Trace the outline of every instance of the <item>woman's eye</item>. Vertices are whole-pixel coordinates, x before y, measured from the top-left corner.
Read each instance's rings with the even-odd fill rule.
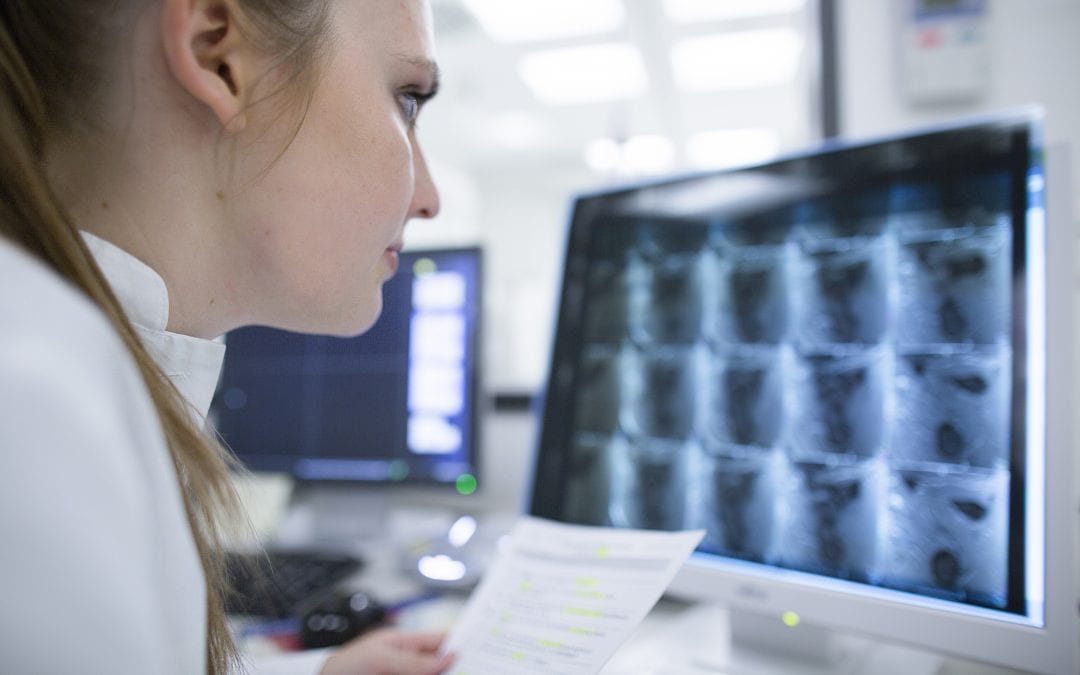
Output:
[[[406,92],[399,95],[400,104],[404,118],[410,125],[414,124],[418,116],[421,103],[419,96],[415,93]]]
[[[408,90],[399,92],[398,97],[401,110],[406,123],[411,127],[415,126],[418,117],[421,109],[425,103],[434,96],[434,92],[427,92],[410,89]]]
[[[419,113],[425,102],[431,98],[434,94],[417,91],[406,91],[399,94],[400,105],[404,119],[410,127],[415,126]]]

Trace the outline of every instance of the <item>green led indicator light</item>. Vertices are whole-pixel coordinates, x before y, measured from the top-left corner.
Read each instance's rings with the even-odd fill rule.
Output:
[[[413,273],[418,276],[435,272],[437,268],[435,261],[427,257],[423,257],[417,260],[416,260],[413,266]]]
[[[477,479],[471,474],[466,473],[459,476],[456,481],[456,488],[459,493],[463,495],[471,495],[477,490]]]
[[[408,476],[409,470],[407,463],[401,460],[393,460],[388,467],[388,477],[393,481],[402,481]]]
[[[782,614],[781,618],[784,624],[789,627],[793,628],[798,626],[800,622],[800,618],[798,614],[791,611],[787,611]]]

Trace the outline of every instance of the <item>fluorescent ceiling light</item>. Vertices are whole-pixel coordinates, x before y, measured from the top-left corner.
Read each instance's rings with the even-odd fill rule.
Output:
[[[725,20],[791,13],[802,9],[805,5],[805,0],[664,0],[664,9],[669,18],[676,23],[688,23]]]
[[[613,31],[621,27],[625,20],[625,10],[622,0],[463,0],[465,4],[492,38],[501,42],[523,42],[599,34]]]
[[[672,64],[679,87],[691,91],[704,91],[757,88],[784,84],[793,80],[797,74],[803,39],[796,30],[785,28],[724,33],[684,39],[675,44],[672,50]]]
[[[693,135],[688,141],[686,147],[687,160],[694,167],[704,169],[722,168],[762,162],[773,158],[780,152],[781,144],[779,134],[772,129],[764,128],[746,128],[744,129],[727,129],[706,131]]]
[[[646,70],[640,52],[632,45],[612,43],[537,52],[524,56],[519,63],[519,74],[539,100],[550,105],[595,102],[636,97],[644,93],[647,86]]]

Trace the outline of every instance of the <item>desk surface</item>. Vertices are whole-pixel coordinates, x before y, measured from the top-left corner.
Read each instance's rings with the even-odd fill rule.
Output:
[[[874,673],[878,675],[915,675],[919,669],[939,675],[1015,675],[1022,672],[936,656],[893,646],[875,644],[852,638],[838,638],[845,656],[829,668],[777,660],[766,655],[743,654],[732,664],[728,659],[728,613],[720,607],[696,605],[665,598],[659,602],[607,665],[600,675],[756,675],[833,675],[841,673]],[[448,630],[467,599],[467,592],[445,591],[433,596],[430,588],[421,583],[418,575],[408,574],[409,536],[420,536],[437,525],[437,521],[421,513],[420,518],[428,518],[427,525],[413,529],[406,537],[359,543],[354,550],[366,560],[365,568],[345,584],[349,587],[365,590],[391,608],[401,607],[394,613],[396,624],[403,628],[417,630]],[[244,648],[253,654],[277,649],[276,644],[257,638],[245,641]],[[408,531],[411,526],[399,519],[418,518],[417,514],[406,511],[394,515],[399,528],[392,519],[388,531]]]

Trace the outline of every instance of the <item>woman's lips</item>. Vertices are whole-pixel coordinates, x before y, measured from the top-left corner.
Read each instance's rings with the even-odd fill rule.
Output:
[[[399,250],[395,248],[388,248],[384,253],[384,259],[386,260],[390,270],[390,276],[393,276],[397,272],[400,262]]]

